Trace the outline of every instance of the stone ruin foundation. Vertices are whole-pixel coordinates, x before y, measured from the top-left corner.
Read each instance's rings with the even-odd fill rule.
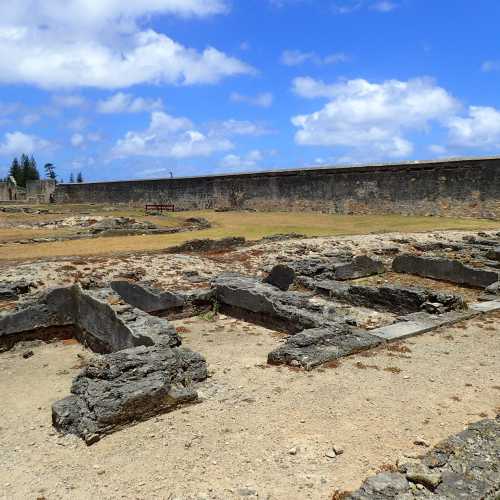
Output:
[[[198,402],[197,385],[208,377],[207,363],[203,356],[182,346],[180,338],[169,319],[193,316],[216,308],[224,314],[288,334],[283,344],[268,354],[267,363],[274,365],[287,365],[308,370],[343,357],[492,311],[500,309],[499,283],[500,241],[473,239],[456,244],[456,259],[445,259],[431,254],[437,247],[431,245],[421,251],[421,255],[398,255],[393,261],[391,270],[483,289],[482,302],[469,304],[459,295],[419,287],[390,284],[379,286],[362,285],[352,280],[386,273],[385,264],[370,256],[335,258],[304,258],[275,266],[264,280],[254,277],[227,273],[213,278],[209,288],[180,293],[157,289],[149,284],[130,280],[112,281],[107,288],[83,289],[78,285],[51,289],[34,298],[24,298],[27,288],[18,283],[0,288],[0,299],[18,297],[16,309],[0,312],[0,348],[7,349],[22,340],[75,337],[85,346],[99,355],[89,363],[73,381],[70,395],[52,405],[53,426],[60,432],[75,434],[90,444],[119,429],[183,405]],[[338,303],[367,307],[377,311],[389,311],[397,316],[391,324],[371,329],[363,328],[349,311],[336,307]],[[481,266],[473,267],[458,260],[463,250],[473,251]]]

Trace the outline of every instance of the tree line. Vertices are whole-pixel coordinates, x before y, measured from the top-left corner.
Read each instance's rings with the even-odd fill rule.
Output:
[[[34,155],[29,156],[23,153],[18,160],[16,156],[12,161],[8,175],[14,178],[18,186],[26,188],[27,182],[33,180],[40,180],[40,175]],[[44,164],[45,178],[57,181],[57,176],[54,164],[50,163]],[[82,173],[80,171],[76,177],[76,182],[80,183],[84,182]],[[69,183],[75,183],[75,177],[72,172],[69,179]],[[62,178],[59,182],[63,182]]]

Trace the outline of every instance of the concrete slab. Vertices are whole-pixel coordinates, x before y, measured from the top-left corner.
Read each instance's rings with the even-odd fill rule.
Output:
[[[492,312],[498,310],[500,310],[500,300],[496,300],[494,301],[490,301],[475,303],[470,305],[469,308],[475,311],[482,312]]]
[[[414,321],[405,321],[382,327],[370,331],[370,334],[381,339],[388,341],[405,338],[425,333],[435,328],[435,325],[432,324]]]

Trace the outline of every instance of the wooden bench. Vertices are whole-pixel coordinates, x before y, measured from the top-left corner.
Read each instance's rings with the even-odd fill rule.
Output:
[[[163,211],[175,212],[175,206],[172,204],[146,204],[145,207],[145,212],[154,211],[158,212],[163,213]]]

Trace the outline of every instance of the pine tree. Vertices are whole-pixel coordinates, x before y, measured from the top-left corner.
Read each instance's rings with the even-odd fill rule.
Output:
[[[9,172],[9,176],[12,176],[15,180],[18,186],[21,186],[23,181],[22,169],[17,158],[14,158],[11,165]]]
[[[47,178],[52,180],[56,180],[57,176],[56,174],[54,165],[51,163],[46,163],[44,167],[45,173]]]
[[[79,172],[77,176],[77,183],[82,183],[83,181],[83,177],[81,172]]]
[[[40,177],[34,157],[29,158],[26,154],[22,154],[20,160],[21,178],[21,182],[17,184],[22,187],[26,187],[27,182],[33,180],[38,180]]]
[[[75,174],[71,173],[69,179],[69,183],[73,183],[75,182],[74,175]]]

